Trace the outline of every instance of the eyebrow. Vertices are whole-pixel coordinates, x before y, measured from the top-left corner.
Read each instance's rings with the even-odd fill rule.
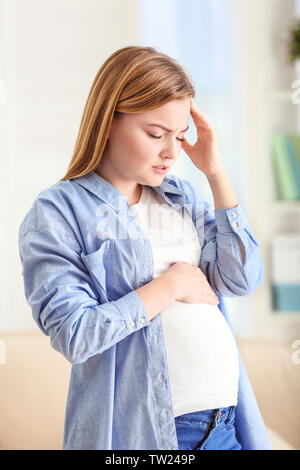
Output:
[[[150,123],[146,125],[159,127],[168,132],[172,132],[172,130],[160,124],[156,123]],[[186,132],[189,128],[189,124],[186,129],[185,129],[180,132]]]

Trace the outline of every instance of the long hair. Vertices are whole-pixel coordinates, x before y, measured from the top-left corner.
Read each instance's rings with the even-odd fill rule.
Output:
[[[195,90],[191,79],[183,69],[175,60],[151,47],[127,46],[116,51],[108,57],[99,70],[94,80],[85,105],[73,154],[66,173],[60,181],[85,175],[97,169],[100,163],[102,155],[105,149],[110,128],[113,118],[120,118],[125,113],[141,113],[155,109],[175,99],[183,99],[195,96]]]

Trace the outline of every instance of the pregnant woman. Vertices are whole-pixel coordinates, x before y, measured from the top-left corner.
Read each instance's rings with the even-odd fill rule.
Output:
[[[19,227],[19,245],[26,298],[32,310],[33,317],[44,334],[49,335],[52,347],[64,355],[72,364],[65,419],[63,449],[146,449],[152,450],[203,449],[230,450],[271,448],[261,416],[238,349],[222,297],[250,295],[262,281],[263,266],[256,239],[231,186],[230,180],[221,158],[213,126],[196,105],[194,88],[188,76],[176,61],[151,47],[128,46],[114,52],[102,65],[93,82],[83,114],[73,155],[66,174],[62,179],[38,194]],[[214,197],[214,207],[199,198],[191,183],[169,172],[183,150],[199,171],[206,175]],[[184,138],[190,116],[197,130],[197,141],[193,146]]]

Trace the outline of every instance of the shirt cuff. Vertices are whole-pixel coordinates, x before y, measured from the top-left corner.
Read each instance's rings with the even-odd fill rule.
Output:
[[[116,304],[125,321],[128,332],[129,331],[139,330],[141,328],[149,325],[150,321],[143,302],[141,298],[134,289],[128,293],[118,300]]]
[[[246,218],[241,204],[239,202],[238,206],[228,209],[215,209],[215,216],[217,227],[219,233],[230,233],[235,232],[233,233],[239,234],[239,232],[243,231],[246,226],[249,226]]]

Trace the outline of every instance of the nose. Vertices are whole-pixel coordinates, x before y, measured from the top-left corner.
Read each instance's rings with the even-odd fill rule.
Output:
[[[164,162],[166,159],[166,163],[169,165],[171,165],[176,158],[176,157],[171,156],[168,154],[169,155],[164,154],[163,156]]]
[[[171,143],[167,144],[163,151],[162,150],[161,156],[168,159],[168,163],[172,164],[172,161],[176,159],[180,152],[179,150],[178,152],[178,147],[175,143],[169,142]]]

